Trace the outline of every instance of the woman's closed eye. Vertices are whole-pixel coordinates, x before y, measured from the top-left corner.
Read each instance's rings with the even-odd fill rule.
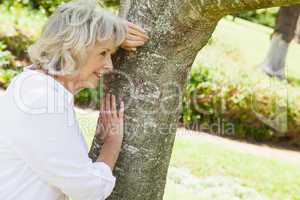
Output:
[[[102,51],[100,54],[100,55],[105,57],[106,56],[108,52],[105,50],[106,51]]]

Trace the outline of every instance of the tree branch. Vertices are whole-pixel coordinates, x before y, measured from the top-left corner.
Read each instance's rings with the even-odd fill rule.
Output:
[[[253,10],[264,8],[275,7],[287,6],[296,4],[300,4],[300,0],[194,0],[209,13],[211,9],[212,10],[219,11],[219,14],[225,16],[225,15],[239,12]]]
[[[131,2],[130,0],[121,0],[120,3],[119,13],[118,16],[124,19],[127,19],[128,12],[130,8]]]
[[[195,16],[196,11],[200,15],[215,18],[219,18],[229,14],[236,13],[244,11],[254,10],[263,8],[287,6],[296,4],[300,4],[300,0],[184,0],[182,3],[182,0],[172,0],[178,4],[180,8],[180,12],[183,13],[188,14],[192,12],[192,15]]]

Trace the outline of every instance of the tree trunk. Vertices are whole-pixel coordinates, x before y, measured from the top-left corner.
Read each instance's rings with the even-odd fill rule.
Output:
[[[274,76],[280,79],[285,79],[285,62],[288,51],[289,43],[295,38],[297,23],[299,17],[300,11],[300,6],[292,6],[290,7],[282,7],[280,8],[278,17],[276,21],[276,24],[274,32],[272,36],[271,43],[268,53],[262,65],[263,70],[270,76]]]
[[[270,45],[268,53],[262,65],[264,72],[270,76],[274,76],[281,80],[285,79],[285,62],[288,51],[289,43],[288,43],[283,39],[281,34],[274,33],[271,40],[271,45]]]
[[[110,86],[112,93],[124,97],[126,106],[125,111],[125,136],[122,149],[114,173],[117,177],[116,186],[109,200],[161,200],[163,196],[167,173],[181,107],[182,94],[185,88],[187,76],[194,59],[201,48],[206,45],[219,20],[229,13],[271,6],[282,6],[295,2],[300,4],[300,0],[248,0],[243,1],[221,0],[217,1],[205,0],[147,0],[143,1],[135,0],[130,0],[129,11],[121,14],[130,21],[143,27],[147,32],[151,39],[149,43],[134,53],[130,53],[120,50],[114,62],[115,72],[110,79]],[[95,160],[99,150],[96,139],[94,139],[90,155]]]
[[[300,44],[300,17],[299,15],[296,28],[295,39],[298,44]]]
[[[286,42],[289,43],[294,39],[296,31],[297,23],[300,13],[300,5],[295,5],[297,6],[283,7],[280,8],[278,17],[276,21],[276,25],[275,28],[274,33],[280,34],[282,35],[282,39]]]

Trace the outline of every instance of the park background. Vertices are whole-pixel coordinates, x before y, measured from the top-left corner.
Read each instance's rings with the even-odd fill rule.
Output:
[[[300,46],[296,38],[291,42],[286,62],[286,80],[279,80],[265,74],[260,67],[267,54],[279,7],[267,9],[241,13],[233,16],[227,16],[220,21],[209,43],[198,55],[194,63],[189,77],[186,91],[183,97],[183,108],[168,174],[168,180],[165,192],[165,200],[190,199],[194,200],[203,199],[249,199],[300,200],[300,152]],[[22,72],[23,67],[30,64],[25,49],[37,39],[45,22],[58,5],[67,1],[59,0],[52,1],[16,0],[1,0],[0,5],[0,87],[4,91],[15,76]],[[95,131],[98,107],[101,88],[95,90],[85,89],[75,96],[76,113],[87,140],[90,144]],[[278,115],[278,106],[285,108],[286,124],[283,132],[277,123],[284,123],[282,121],[276,122]],[[118,1],[103,1],[105,7],[115,13],[118,6]],[[191,102],[192,97],[196,94],[196,101]]]

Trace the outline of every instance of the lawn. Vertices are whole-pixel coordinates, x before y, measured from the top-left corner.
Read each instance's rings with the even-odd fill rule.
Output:
[[[248,73],[249,77],[262,77],[257,75],[261,73],[258,66],[264,59],[268,50],[270,42],[270,36],[273,31],[272,29],[264,26],[252,23],[242,19],[237,18],[233,22],[229,16],[220,21],[213,34],[212,44],[205,47],[198,55],[196,61],[206,66],[212,66],[221,70],[228,74],[237,76],[242,71]],[[294,42],[292,42],[289,48],[286,63],[286,68],[287,76],[290,82],[295,85],[300,86],[300,45]]]
[[[300,175],[299,166],[273,158],[262,157],[236,151],[224,146],[214,144],[206,140],[201,140],[187,137],[177,136],[173,150],[165,193],[164,200],[181,200],[185,199],[194,200],[231,200],[235,199],[252,200],[264,199],[277,200],[300,200]],[[95,130],[97,115],[88,112],[84,114],[77,111],[78,121],[88,143],[90,144]]]
[[[230,181],[224,181],[216,187],[210,192],[208,197],[216,197],[213,199],[227,199],[229,198],[223,198],[226,193],[232,196],[229,199],[254,199],[246,195],[254,195],[253,190],[250,194],[251,189],[255,189],[261,196],[265,196],[266,199],[279,200],[300,200],[300,176],[299,165],[284,162],[280,160],[257,156],[232,150],[232,149],[211,143],[209,141],[192,138],[178,137],[176,139],[171,161],[171,167],[180,168],[185,168],[189,170],[191,174],[201,179],[205,179],[208,177],[216,177],[214,181],[218,182],[224,178],[230,180],[230,178],[238,180],[240,187],[235,187],[235,191],[229,191],[234,188],[228,188],[223,183],[230,184]],[[168,200],[175,199],[172,197],[174,189],[179,186],[174,184],[170,176],[166,189],[166,199]],[[202,186],[197,186],[204,194],[209,187]],[[176,190],[179,197],[185,194],[184,186],[182,191]],[[226,192],[222,194],[224,187],[227,188]],[[194,197],[193,199],[206,199],[202,197],[198,198]],[[246,188],[248,191],[244,192]]]

